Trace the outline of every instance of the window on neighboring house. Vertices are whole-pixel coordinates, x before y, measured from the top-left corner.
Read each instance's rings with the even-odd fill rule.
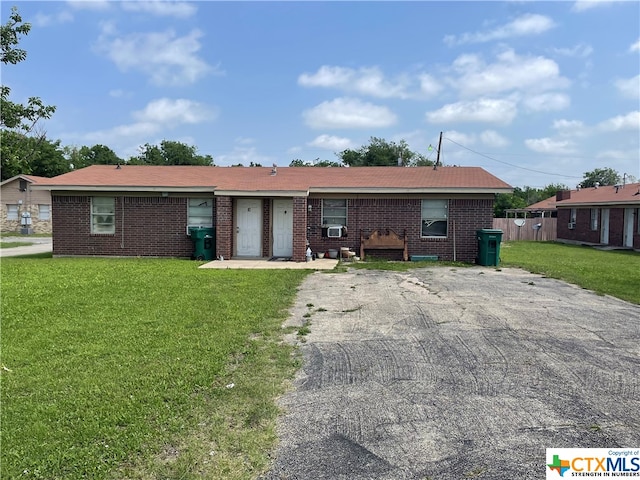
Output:
[[[39,219],[42,220],[46,220],[46,221],[50,220],[50,205],[44,204],[40,204],[39,207]]]
[[[322,204],[322,223],[324,226],[333,225],[347,225],[347,199],[323,199]]]
[[[575,223],[576,221],[577,213],[577,209],[575,208],[571,208],[570,213],[570,222]]]
[[[209,227],[213,227],[213,199],[199,198],[190,198],[188,205],[188,217],[187,224],[191,226]]]
[[[422,220],[421,235],[424,237],[446,237],[448,230],[448,200],[422,200]]]
[[[590,226],[591,230],[595,231],[598,230],[598,209],[592,208],[590,211]]]
[[[18,211],[19,213],[19,205],[15,204],[7,204],[7,220],[18,220],[19,218]]]
[[[115,234],[115,197],[92,197],[91,202],[91,234]]]

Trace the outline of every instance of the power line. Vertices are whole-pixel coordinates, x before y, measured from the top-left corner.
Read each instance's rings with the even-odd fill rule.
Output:
[[[533,172],[542,174],[562,177],[569,178],[584,178],[581,176],[565,175],[561,174],[546,172],[542,171],[519,166],[511,163],[495,159],[485,154],[478,152],[463,145],[451,139],[444,137],[447,140],[471,152],[493,161],[507,165],[516,168]]]

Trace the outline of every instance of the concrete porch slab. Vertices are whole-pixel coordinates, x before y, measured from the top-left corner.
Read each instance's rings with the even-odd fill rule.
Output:
[[[307,262],[279,261],[270,261],[266,259],[235,259],[219,261],[219,260],[212,261],[202,265],[198,268],[211,269],[300,269],[323,270],[330,270],[336,267],[339,261],[338,259],[317,259],[313,261]]]

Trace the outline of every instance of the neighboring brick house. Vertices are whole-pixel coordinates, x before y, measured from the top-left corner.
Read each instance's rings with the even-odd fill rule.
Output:
[[[557,219],[557,235],[558,241],[593,245],[604,245],[614,247],[640,249],[640,183],[622,185],[584,188],[577,190],[558,192],[556,197]]]
[[[0,231],[21,233],[23,214],[28,213],[30,217],[32,233],[52,233],[51,193],[43,190],[33,190],[33,186],[40,182],[50,181],[49,178],[30,175],[18,175],[0,182],[0,197],[1,201],[0,224]]]
[[[361,232],[367,234],[376,229],[392,229],[402,236],[406,231],[409,255],[435,255],[444,260],[474,261],[477,254],[476,229],[492,227],[494,195],[512,191],[510,186],[481,168],[473,167],[276,167],[152,166],[101,166],[88,167],[53,178],[38,187],[51,190],[53,210],[53,255],[157,256],[190,257],[193,247],[187,233],[188,225],[211,226],[215,228],[216,257],[232,258],[287,257],[295,261],[304,261],[307,243],[315,253],[345,247],[358,251]]]

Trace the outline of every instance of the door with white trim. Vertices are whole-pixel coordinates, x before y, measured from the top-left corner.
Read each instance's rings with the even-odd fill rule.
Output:
[[[278,257],[291,257],[293,254],[293,203],[292,199],[275,199],[273,202],[273,256]]]
[[[600,243],[605,245],[609,244],[609,214],[610,210],[607,208],[603,208],[601,211],[601,234]]]
[[[262,211],[262,203],[260,199],[238,199],[236,202],[236,256],[258,257],[261,256]]]
[[[633,236],[634,214],[634,208],[624,208],[623,243],[623,247],[633,247]]]

